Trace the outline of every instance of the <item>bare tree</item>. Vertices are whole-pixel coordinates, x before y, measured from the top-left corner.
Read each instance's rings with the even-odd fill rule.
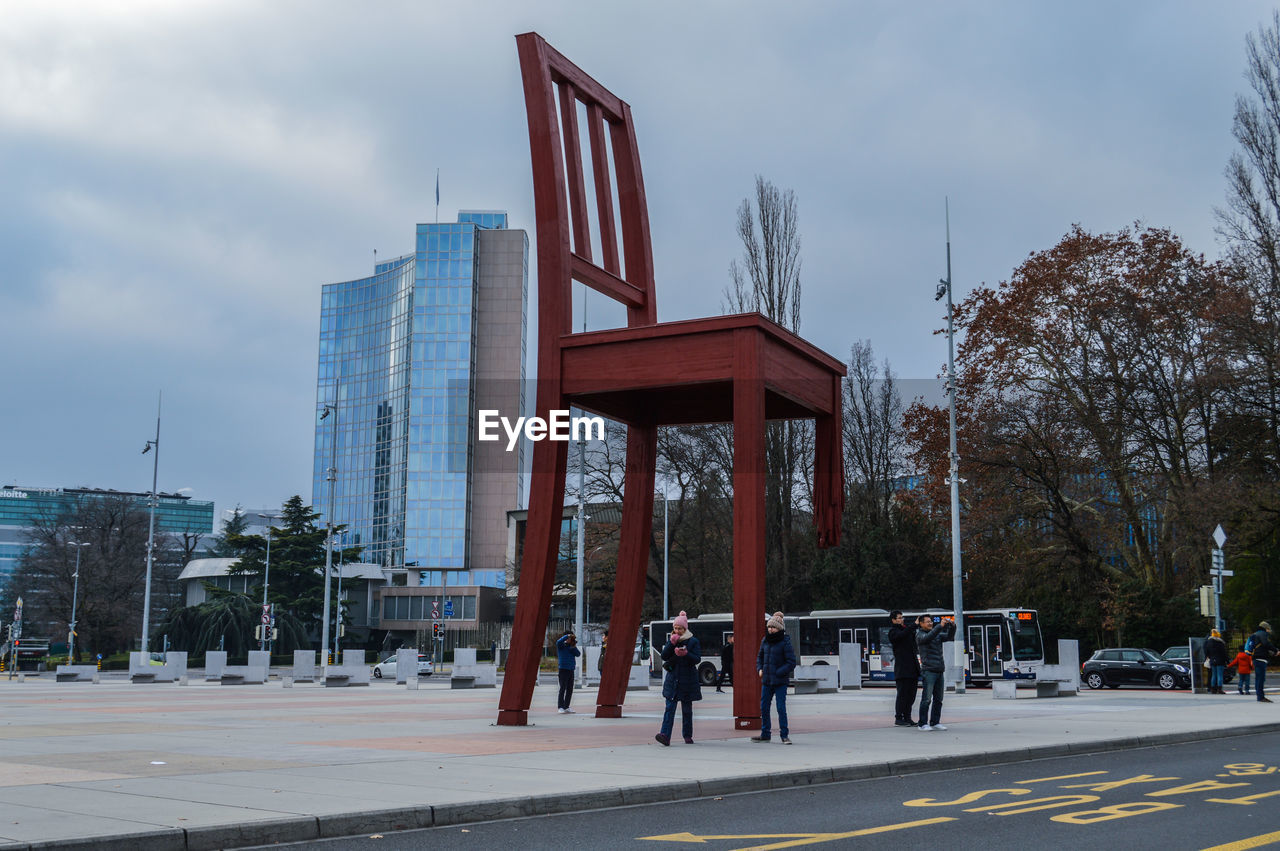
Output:
[[[848,372],[844,382],[844,437],[847,485],[850,492],[850,507],[858,506],[873,518],[883,522],[888,518],[895,480],[903,468],[903,408],[894,377],[886,360],[878,370],[870,341],[852,344]]]

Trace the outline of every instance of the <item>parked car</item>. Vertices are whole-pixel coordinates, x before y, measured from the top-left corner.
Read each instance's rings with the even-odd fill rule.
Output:
[[[392,655],[373,666],[373,678],[396,677],[396,656]],[[430,676],[434,670],[432,660],[423,654],[419,654],[417,658],[418,676]]]
[[[1181,645],[1176,645],[1168,648],[1160,655],[1166,660],[1190,668],[1190,650],[1188,645],[1185,644]],[[1224,672],[1224,683],[1231,683],[1235,677],[1235,671],[1229,667]]]
[[[1187,665],[1169,661],[1149,649],[1139,648],[1110,648],[1098,650],[1082,667],[1082,678],[1091,689],[1112,688],[1138,685],[1158,687],[1165,690],[1191,687],[1191,677]]]

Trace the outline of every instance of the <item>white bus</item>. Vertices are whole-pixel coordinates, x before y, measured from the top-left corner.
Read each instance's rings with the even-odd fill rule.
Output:
[[[869,683],[891,683],[893,679],[893,651],[888,639],[889,611],[882,609],[819,610],[804,614],[785,616],[786,627],[795,644],[800,665],[839,665],[839,644],[858,643],[861,647],[861,679]],[[966,681],[975,686],[987,685],[994,679],[1031,679],[1044,663],[1043,641],[1036,611],[1023,608],[966,610],[965,623],[969,661]],[[701,644],[700,680],[705,685],[714,685],[721,665],[721,655],[725,637],[733,632],[733,614],[719,613],[690,618],[690,628]],[[672,628],[670,620],[649,623],[651,676],[660,676],[663,667],[659,652]],[[908,623],[924,613],[939,618],[953,616],[949,609],[903,611]]]

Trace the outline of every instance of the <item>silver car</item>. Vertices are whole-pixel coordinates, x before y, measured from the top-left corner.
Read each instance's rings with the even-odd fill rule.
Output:
[[[392,655],[373,666],[373,677],[380,679],[384,677],[396,678],[396,655]],[[417,658],[417,669],[418,676],[429,676],[433,673],[434,669],[432,660],[424,654],[419,654]]]

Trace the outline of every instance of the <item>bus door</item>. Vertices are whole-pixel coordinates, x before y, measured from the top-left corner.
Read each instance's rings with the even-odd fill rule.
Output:
[[[1000,624],[985,625],[986,648],[988,661],[987,669],[989,675],[995,678],[1003,677],[1003,666],[1002,651],[1006,649],[1001,639],[1002,631]]]
[[[870,672],[869,665],[869,630],[866,628],[857,628],[853,630],[854,634],[854,641],[860,645],[861,651],[860,667],[862,677],[868,677]]]
[[[989,655],[984,643],[984,628],[980,625],[969,625],[967,629],[969,640],[970,676],[975,677],[984,677],[989,674],[987,662]]]

